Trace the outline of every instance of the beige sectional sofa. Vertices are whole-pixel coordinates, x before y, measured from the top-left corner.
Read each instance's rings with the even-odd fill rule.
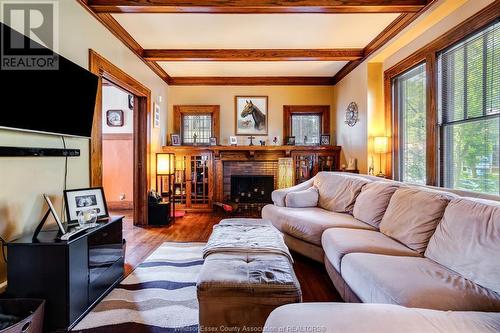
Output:
[[[309,181],[288,189],[274,191],[272,196],[274,203],[263,208],[262,217],[270,220],[284,234],[287,245],[293,250],[315,260],[323,262],[335,286],[345,301],[354,302],[391,304],[407,307],[439,310],[500,312],[500,206],[499,197],[473,194],[422,186],[413,186],[369,176],[360,176],[342,173],[322,172]],[[465,197],[464,194],[477,197]]]

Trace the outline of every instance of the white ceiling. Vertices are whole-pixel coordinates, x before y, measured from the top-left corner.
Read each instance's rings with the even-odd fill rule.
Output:
[[[400,14],[380,14],[375,14],[201,14],[111,14],[144,49],[192,49],[271,48],[275,49],[286,48],[363,48],[394,20]],[[242,63],[222,62],[169,62],[161,64],[170,76],[277,76],[333,76],[346,62],[248,62]]]
[[[333,76],[348,62],[316,61],[299,62],[295,61],[288,62],[283,61],[274,61],[270,62],[157,62],[170,76],[229,76]]]

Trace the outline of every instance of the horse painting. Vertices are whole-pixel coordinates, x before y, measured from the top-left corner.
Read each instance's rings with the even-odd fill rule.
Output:
[[[267,111],[266,109],[261,110],[262,107],[267,108],[267,97],[263,97],[265,99],[263,104],[253,101],[250,99],[244,99],[242,98],[238,104],[238,109],[236,110],[238,118],[236,131],[237,129],[238,134],[244,134],[257,135],[261,134],[265,135],[267,131],[266,115]],[[255,105],[258,104],[259,106]]]

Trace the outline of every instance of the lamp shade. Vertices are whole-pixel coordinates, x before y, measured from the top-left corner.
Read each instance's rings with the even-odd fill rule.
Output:
[[[389,152],[388,151],[388,137],[384,136],[379,136],[381,137],[374,137],[374,153],[381,153],[381,154]]]
[[[175,157],[173,153],[158,153],[156,156],[157,160],[156,167],[156,174],[159,175],[170,175],[174,174],[175,168]]]

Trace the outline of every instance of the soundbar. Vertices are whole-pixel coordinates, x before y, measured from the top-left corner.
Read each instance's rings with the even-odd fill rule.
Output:
[[[47,148],[38,148],[16,147],[12,147],[0,146],[0,157],[80,157],[80,149],[69,149]]]

